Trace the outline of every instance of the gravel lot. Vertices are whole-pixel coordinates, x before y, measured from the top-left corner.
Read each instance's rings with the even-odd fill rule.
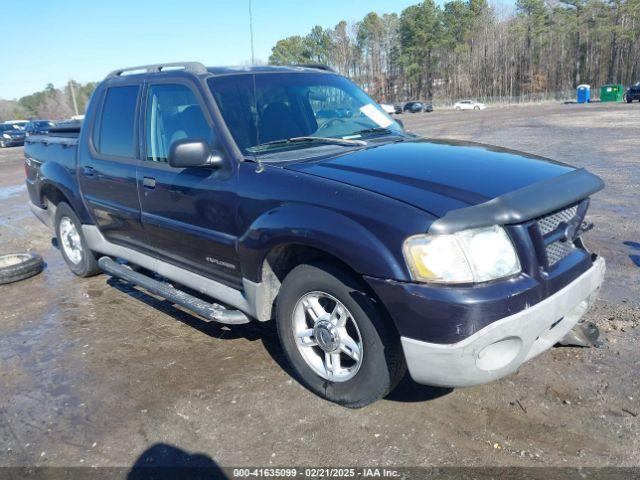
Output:
[[[131,466],[148,448],[164,443],[190,453],[200,452],[219,465],[394,466],[605,466],[640,466],[640,302],[640,104],[625,105],[553,105],[488,109],[482,112],[439,112],[402,116],[408,129],[425,136],[471,140],[519,149],[585,167],[604,178],[608,188],[594,197],[589,217],[597,226],[587,234],[587,244],[607,259],[608,273],[601,297],[587,317],[602,330],[602,349],[556,348],[522,367],[518,373],[495,383],[467,389],[449,390],[417,386],[407,379],[387,399],[355,412],[323,401],[300,386],[290,377],[272,325],[227,327],[208,324],[151,296],[121,287],[103,275],[85,280],[73,277],[52,245],[50,233],[28,211],[21,148],[0,149],[0,253],[29,249],[42,253],[48,265],[40,276],[0,288],[0,466]]]

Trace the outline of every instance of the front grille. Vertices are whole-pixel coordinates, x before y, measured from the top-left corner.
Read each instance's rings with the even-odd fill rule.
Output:
[[[540,233],[544,236],[556,230],[561,223],[571,221],[577,214],[578,206],[575,205],[541,218],[537,221]]]
[[[574,239],[558,239],[558,233],[563,233],[568,224],[574,222],[581,223],[586,212],[587,203],[583,203],[574,205],[537,219],[538,228],[543,239],[544,248],[547,260],[548,267],[551,267],[569,255],[576,247],[574,243]]]
[[[573,242],[569,241],[563,242],[557,241],[547,245],[545,249],[549,266],[552,266],[567,256],[576,248]]]

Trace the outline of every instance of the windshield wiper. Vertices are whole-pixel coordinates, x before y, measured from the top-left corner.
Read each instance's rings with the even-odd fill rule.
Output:
[[[368,128],[360,130],[344,136],[347,139],[351,139],[350,137],[361,135],[378,134],[390,134],[395,133],[388,128],[380,127],[374,127],[372,128]]]
[[[294,143],[321,143],[348,146],[367,146],[366,142],[361,140],[338,138],[306,136],[302,136],[300,137],[294,137],[286,139],[276,140],[262,143],[251,148],[250,150],[262,149],[264,147],[279,145],[284,145]]]

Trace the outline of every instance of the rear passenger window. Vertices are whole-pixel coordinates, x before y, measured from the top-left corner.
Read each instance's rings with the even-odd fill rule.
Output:
[[[131,158],[135,157],[134,140],[134,130],[135,110],[139,86],[110,87],[107,91],[103,107],[97,149],[102,154]]]
[[[212,144],[213,130],[207,121],[194,93],[189,87],[179,84],[150,85],[147,96],[146,125],[146,159],[150,161],[167,162],[167,158],[170,147],[176,141],[186,139],[197,139],[206,141],[210,145]]]

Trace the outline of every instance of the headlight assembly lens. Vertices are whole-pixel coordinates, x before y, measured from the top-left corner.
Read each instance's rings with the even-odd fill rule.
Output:
[[[498,226],[461,231],[453,234],[435,235],[426,234],[413,236],[406,240],[404,246],[405,258],[415,280],[424,282],[447,283],[463,283],[482,282],[512,275],[521,271],[520,263],[514,248],[504,229]]]

